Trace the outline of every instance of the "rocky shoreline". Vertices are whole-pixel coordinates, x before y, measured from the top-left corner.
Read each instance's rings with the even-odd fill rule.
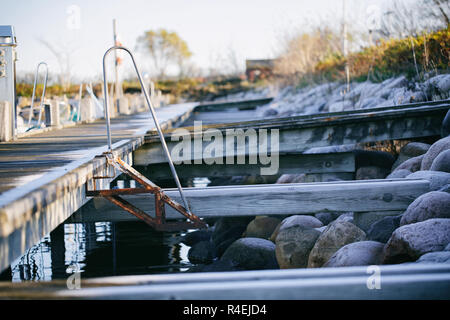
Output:
[[[427,179],[430,183],[430,191],[415,199],[404,212],[395,211],[375,212],[321,212],[309,215],[232,217],[220,218],[207,230],[200,230],[189,233],[183,237],[182,242],[191,247],[188,254],[189,261],[195,265],[188,272],[232,271],[245,270],[334,267],[408,263],[450,263],[450,136],[446,136],[430,145],[422,142],[410,142],[402,147],[397,158],[386,152],[354,149],[357,169],[355,176],[356,180],[371,179]],[[303,174],[281,175],[277,183],[307,182],[307,177]],[[450,110],[443,124],[443,128],[449,127]],[[328,148],[330,152],[335,152],[339,147]],[[323,150],[312,150],[312,152],[323,152]]]

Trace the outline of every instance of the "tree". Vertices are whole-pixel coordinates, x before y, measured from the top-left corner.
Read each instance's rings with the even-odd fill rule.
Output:
[[[185,72],[187,59],[188,60],[192,55],[186,43],[183,39],[182,40],[176,32],[171,32],[164,29],[155,30],[151,30],[147,31],[137,39],[138,48],[148,54],[151,58],[156,75],[160,78],[164,78],[167,74],[168,68],[172,66],[178,67],[179,75],[183,76]]]
[[[63,88],[65,90],[69,88],[71,84],[72,78],[72,56],[76,49],[72,48],[65,44],[61,42],[55,45],[44,39],[39,39],[40,43],[50,50],[55,57],[59,66],[60,72],[58,76],[58,82]]]

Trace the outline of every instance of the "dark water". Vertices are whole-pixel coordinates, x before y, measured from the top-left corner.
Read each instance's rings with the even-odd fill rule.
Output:
[[[35,281],[46,281],[54,279],[65,279],[75,272],[80,272],[81,278],[101,277],[119,275],[130,275],[164,273],[181,272],[186,271],[191,266],[187,258],[188,247],[180,242],[181,232],[156,232],[143,222],[102,222],[90,223],[62,224],[28,251],[11,265],[11,269],[6,271],[2,276],[3,280],[22,281],[30,280]]]

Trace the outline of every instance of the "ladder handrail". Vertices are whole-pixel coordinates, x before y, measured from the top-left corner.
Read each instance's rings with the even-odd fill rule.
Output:
[[[130,56],[136,72],[140,83],[141,89],[144,93],[145,99],[150,110],[152,116],[162,145],[166,156],[174,179],[176,183],[181,197],[185,206],[186,212],[191,213],[188,203],[184,195],[183,190],[178,177],[163,134],[156,116],[156,114],[143,81],[141,74],[138,68],[133,55],[131,51],[127,48],[122,46],[113,46],[108,49],[105,53],[103,57],[103,79],[104,85],[103,87],[105,103],[105,117],[107,129],[107,139],[109,152],[113,153],[112,152],[111,131],[110,126],[109,103],[108,89],[106,77],[106,58],[109,53],[114,50],[123,50],[127,52]]]
[[[28,127],[30,127],[32,115],[33,115],[34,104],[35,94],[36,90],[38,73],[41,65],[45,65],[46,72],[44,82],[43,92],[42,92],[40,104],[40,110],[38,124],[39,124],[41,117],[43,102],[45,97],[45,93],[47,84],[48,76],[48,67],[47,63],[42,61],[37,66],[35,74],[33,90],[31,103],[30,108],[30,112],[28,122]]]

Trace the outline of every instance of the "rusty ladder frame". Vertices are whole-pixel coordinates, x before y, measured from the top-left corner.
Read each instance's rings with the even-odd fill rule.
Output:
[[[107,165],[112,166],[114,170],[114,174],[110,177],[106,176],[93,177],[94,183],[94,190],[88,190],[86,185],[86,196],[98,197],[99,196],[104,198],[140,219],[156,230],[161,231],[173,231],[182,229],[203,228],[207,227],[206,223],[190,211],[188,203],[184,196],[183,191],[169,152],[161,129],[151,102],[148,96],[147,90],[142,80],[142,77],[138,69],[133,55],[128,48],[120,46],[113,46],[106,51],[103,57],[103,74],[105,105],[105,116],[107,132],[108,152],[104,152],[102,156],[106,157]],[[112,148],[108,99],[109,100],[106,77],[106,56],[113,50],[119,49],[125,51],[130,55],[148,106],[152,115],[158,133],[175,181],[185,206],[184,207],[165,194],[162,189],[118,157],[113,154]],[[96,180],[114,178],[116,170],[132,178],[142,186],[141,188],[129,188],[96,190]],[[155,204],[155,218],[151,217],[146,213],[119,196],[124,195],[138,194],[140,193],[147,193],[154,194]],[[165,203],[176,210],[188,219],[187,221],[181,221],[167,222],[165,215]]]

